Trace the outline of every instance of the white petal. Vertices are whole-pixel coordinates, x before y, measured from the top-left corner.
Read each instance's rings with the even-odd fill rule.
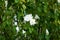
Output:
[[[17,25],[17,22],[14,22],[14,25]]]
[[[27,32],[23,30],[22,31],[23,34]]]
[[[19,31],[19,27],[17,25],[16,29],[18,33]]]
[[[5,2],[5,6],[7,9],[8,1],[7,0]]]
[[[40,19],[38,15],[35,15],[35,19]]]
[[[49,35],[49,32],[47,28],[46,31],[46,35]]]
[[[60,2],[60,0],[56,0],[58,1],[59,4]]]
[[[27,14],[29,15],[24,16],[24,21],[31,21],[29,20],[33,18],[32,14]]]
[[[24,21],[29,21],[29,20],[28,16],[25,16],[24,19]]]
[[[15,14],[14,16],[14,20],[17,20],[17,16]]]
[[[14,19],[18,16],[14,15]]]
[[[36,23],[35,19],[31,19],[30,21],[30,25],[35,25]]]
[[[14,19],[17,20],[17,18]]]

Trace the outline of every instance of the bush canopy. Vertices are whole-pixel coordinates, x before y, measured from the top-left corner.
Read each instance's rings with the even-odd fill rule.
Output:
[[[0,0],[0,40],[60,40],[60,0]]]

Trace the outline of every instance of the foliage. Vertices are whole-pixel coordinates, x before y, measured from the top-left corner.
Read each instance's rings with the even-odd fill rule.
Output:
[[[60,2],[59,4],[57,0],[0,0],[0,40],[60,40]],[[23,17],[27,14],[32,14],[33,18],[34,18],[36,14],[39,16],[39,19],[36,19],[37,23],[38,24],[32,25],[31,26],[29,22],[25,22],[24,24],[24,18]],[[16,17],[17,19],[18,20],[14,20],[17,22],[19,28],[19,32],[15,32],[18,31],[16,29],[17,25],[14,25],[14,22],[13,23],[14,19],[14,15],[18,16]],[[48,29],[49,33],[50,34],[46,35],[46,29]],[[8,1],[7,7],[5,7],[5,1]],[[26,31],[27,32],[22,32],[22,30]]]

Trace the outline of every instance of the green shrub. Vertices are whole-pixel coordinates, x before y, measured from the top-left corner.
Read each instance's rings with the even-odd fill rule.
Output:
[[[60,5],[59,0],[0,0],[0,40],[60,40]]]

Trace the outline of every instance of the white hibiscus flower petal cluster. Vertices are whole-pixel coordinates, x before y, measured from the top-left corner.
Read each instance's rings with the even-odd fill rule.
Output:
[[[33,14],[28,14],[24,16],[24,22],[30,22],[30,25],[33,25],[37,24],[36,19],[39,19],[39,16],[37,15],[36,14],[34,19],[32,15]]]

